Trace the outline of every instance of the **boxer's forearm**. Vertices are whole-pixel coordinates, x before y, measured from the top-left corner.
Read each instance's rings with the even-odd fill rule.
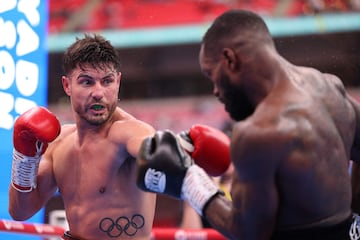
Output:
[[[40,210],[42,206],[40,203],[39,195],[38,190],[33,190],[32,192],[28,193],[23,193],[18,191],[10,185],[9,192],[9,203],[8,210],[10,215],[14,220],[21,221],[27,220]]]
[[[234,223],[232,219],[233,214],[232,211],[232,205],[231,201],[226,198],[226,197],[222,195],[218,195],[212,199],[207,205],[206,209],[204,210],[203,215],[210,225],[221,233],[225,236],[231,239],[232,233],[231,232],[232,226]]]
[[[13,219],[18,220],[25,220],[31,217],[41,209],[46,203],[54,194],[57,190],[57,188],[55,180],[51,170],[52,168],[52,164],[45,155],[40,164],[39,169],[39,173],[36,180],[37,182],[37,187],[30,192],[20,192],[10,184],[9,191],[9,203],[8,208],[9,212]]]

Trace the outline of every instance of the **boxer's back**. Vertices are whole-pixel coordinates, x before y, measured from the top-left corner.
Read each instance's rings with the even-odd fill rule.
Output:
[[[271,155],[268,151],[264,151],[264,156],[273,168],[273,179],[276,186],[278,199],[278,211],[277,229],[310,227],[331,225],[339,223],[350,215],[350,206],[351,198],[350,179],[348,171],[350,150],[352,145],[355,122],[354,112],[342,89],[342,85],[336,77],[306,68],[293,68],[290,74],[289,80],[273,91],[269,97],[260,104],[253,116],[237,127],[236,134],[241,135],[245,132],[251,135],[251,131],[262,134],[258,138],[266,139],[272,146]],[[265,127],[268,131],[256,131]]]

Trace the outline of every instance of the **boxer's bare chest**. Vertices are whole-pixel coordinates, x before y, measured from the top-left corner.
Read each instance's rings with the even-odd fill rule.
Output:
[[[79,145],[71,141],[67,141],[59,151],[54,153],[54,172],[59,189],[65,194],[70,196],[74,196],[80,193],[83,198],[92,197],[106,194],[109,189],[120,189],[119,183],[127,177],[123,174],[119,174],[121,168],[128,157],[123,144],[115,144],[105,139],[89,139]]]

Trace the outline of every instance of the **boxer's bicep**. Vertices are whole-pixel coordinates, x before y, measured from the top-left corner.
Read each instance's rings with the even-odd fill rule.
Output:
[[[155,132],[154,128],[150,125],[142,121],[138,120],[134,118],[124,119],[126,120],[118,121],[114,122],[109,134],[109,138],[113,143],[117,144],[122,151],[124,147],[129,154],[133,157],[136,158],[138,154],[141,145],[144,139],[150,136],[153,136]]]
[[[41,161],[39,166],[38,183],[39,198],[42,198],[38,201],[42,202],[41,206],[42,206],[51,198],[58,188],[57,189],[57,184],[55,178],[53,164],[53,160],[50,158],[45,154],[42,161]]]
[[[238,184],[234,183],[233,186],[233,201],[239,205],[235,207],[241,210],[244,221],[240,224],[246,226],[246,235],[250,235],[260,239],[266,239],[270,237],[276,222],[277,212],[279,202],[278,199],[278,193],[275,182],[275,160],[270,157],[271,153],[266,148],[268,147],[263,148],[261,142],[259,147],[257,143],[257,151],[249,150],[245,150],[247,153],[242,156],[243,158],[238,165]],[[259,228],[263,230],[260,233],[258,230]],[[249,145],[248,148],[252,148]]]
[[[136,158],[140,149],[140,147],[144,139],[148,137],[152,137],[154,135],[155,131],[153,127],[143,122],[139,121],[134,121],[131,128],[128,128],[128,137],[126,141],[126,148],[130,155]]]
[[[213,204],[222,209],[223,217],[226,221],[228,230],[234,234],[233,236],[247,236],[253,239],[264,239],[269,238],[276,222],[277,211],[279,202],[275,181],[276,166],[278,161],[274,152],[274,146],[272,144],[276,142],[271,135],[265,132],[266,136],[252,126],[246,126],[248,127],[235,130],[231,150],[231,157],[235,167],[235,173],[231,190],[232,204],[230,209],[225,199],[218,199],[217,202]],[[258,231],[259,227],[263,231]]]

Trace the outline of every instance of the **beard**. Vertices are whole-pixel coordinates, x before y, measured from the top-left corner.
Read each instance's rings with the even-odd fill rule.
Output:
[[[236,85],[232,84],[228,76],[222,72],[220,82],[220,87],[223,92],[223,98],[222,100],[225,106],[225,109],[229,114],[232,119],[236,121],[240,121],[245,119],[254,113],[255,109],[254,105],[250,101],[243,89]]]
[[[77,111],[77,112],[80,117],[91,125],[95,126],[99,126],[106,122],[110,119],[113,114],[115,110],[117,105],[115,104],[110,105],[102,103],[102,104],[106,110],[107,109],[104,113],[98,114],[90,114],[89,112],[90,108],[87,106],[86,106],[84,111]]]

